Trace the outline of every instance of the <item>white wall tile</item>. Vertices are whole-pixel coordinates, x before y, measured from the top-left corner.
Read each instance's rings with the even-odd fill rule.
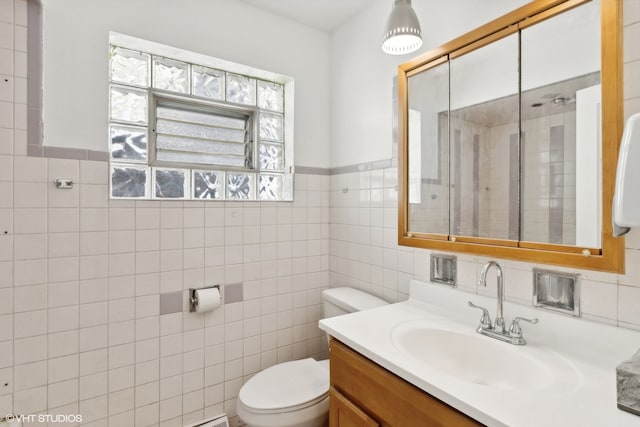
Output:
[[[636,325],[640,325],[640,312],[637,308],[640,303],[640,288],[627,286],[618,286],[618,318],[620,322]]]
[[[14,159],[14,182],[48,183],[47,166],[47,158],[15,156]]]
[[[135,235],[136,251],[142,252],[149,251],[156,251],[160,250],[160,231],[153,229],[149,230],[136,230]]]
[[[100,255],[108,253],[108,238],[109,232],[99,231],[101,232],[88,232],[80,233],[80,244],[79,248],[80,252],[80,255]]]
[[[144,318],[152,316],[158,316],[159,314],[160,299],[158,294],[153,295],[143,296],[136,298],[135,303],[136,318]]]
[[[7,22],[0,22],[0,48],[8,49],[13,50],[13,25]],[[4,18],[8,21],[10,19]],[[13,18],[9,21],[12,22]],[[6,15],[6,8],[5,13]]]
[[[37,259],[35,260],[16,260],[14,263],[14,286],[24,286],[45,283],[47,274],[47,259]]]
[[[136,259],[134,253],[121,253],[119,254],[113,254],[109,255],[108,260],[108,276],[112,278],[120,276],[133,276],[136,272]]]
[[[80,351],[83,352],[88,351],[95,350],[107,347],[108,339],[108,330],[107,326],[97,326],[95,327],[83,328],[79,330],[80,336]]]
[[[135,401],[136,407],[140,407],[152,404],[159,401],[159,382],[155,381],[150,383],[141,385],[135,387]]]
[[[24,234],[14,236],[14,260],[38,259],[47,258],[47,236],[44,234]]]
[[[79,296],[81,304],[96,302],[104,302],[107,298],[107,280],[103,278],[94,279],[82,280],[80,283],[80,294]]]
[[[49,333],[65,331],[79,328],[79,306],[68,306],[66,307],[62,307],[50,309],[48,311],[48,329]]]
[[[48,382],[51,383],[77,378],[79,370],[79,359],[77,354],[72,355],[48,359]]]
[[[78,160],[49,158],[47,168],[47,181],[52,182],[57,179],[69,179],[76,183],[79,181],[79,166],[80,162]]]
[[[81,161],[80,164],[80,180],[82,184],[95,184],[106,185],[109,175],[107,162],[89,161]]]
[[[135,295],[139,296],[146,295],[156,294],[160,291],[162,279],[166,275],[172,280],[180,280],[182,275],[180,271],[173,273],[166,273],[162,274],[154,273],[135,275]],[[183,286],[179,286],[176,290],[181,290]]]
[[[134,230],[136,225],[136,209],[132,208],[115,208],[111,207],[113,208],[108,209],[108,222],[110,231],[129,230]]]
[[[135,215],[135,227],[137,230],[154,229],[160,229],[160,209],[156,208],[136,208]]]
[[[13,312],[13,289],[9,288],[0,288],[0,314],[9,314]]]
[[[10,23],[14,22],[14,0],[0,0],[0,21]]]
[[[112,393],[116,391],[124,390],[130,388],[134,387],[134,366],[128,366],[120,368],[109,370],[108,377],[109,392]]]
[[[80,354],[80,364],[79,375],[86,375],[97,372],[106,371],[108,367],[108,354],[107,349],[99,349],[101,350],[96,350],[84,352]]]
[[[78,353],[79,349],[79,334],[77,329],[74,329],[63,332],[51,333],[47,334],[48,342],[48,356],[49,358],[69,355]]]
[[[155,358],[156,359],[145,361],[146,362],[137,363],[135,367],[135,381],[137,386],[152,383],[158,384],[159,388],[159,359]]]
[[[14,197],[14,206],[17,208],[43,208],[47,207],[47,188],[48,184],[43,182],[15,182],[13,191]]]
[[[0,261],[4,261],[11,262],[14,256],[14,250],[13,252],[14,242],[14,237],[9,235],[0,235]]]
[[[0,181],[12,181],[13,177],[13,156],[8,156],[2,155],[4,156],[0,156]]]
[[[104,395],[106,395],[108,391],[108,386],[107,382],[108,378],[107,372],[97,373],[80,377],[79,386],[79,396],[80,400],[89,399]]]
[[[48,252],[47,254],[49,258],[71,257],[75,257],[79,256],[79,245],[80,237],[79,233],[49,233],[47,236]]]
[[[13,145],[14,131],[13,129],[3,128],[0,126],[0,154],[6,154],[10,155],[13,154]],[[2,54],[1,52],[5,51],[4,49],[0,49],[0,62],[2,59]],[[0,119],[0,125],[2,120],[7,120],[7,118],[2,118],[4,119]]]
[[[109,257],[105,255],[96,255],[92,256],[80,256],[80,271],[79,276],[81,280],[104,278],[108,277],[108,263]]]
[[[80,212],[80,231],[88,232],[93,231],[108,231],[109,228],[114,229],[111,223],[112,219],[110,215],[111,210],[107,211],[106,209],[81,207]]]
[[[11,182],[0,182],[0,208],[11,208],[14,206],[13,199],[13,186]],[[0,114],[2,113],[0,110]]]
[[[148,426],[157,424],[159,421],[159,403],[155,403],[153,404],[141,407],[137,407],[135,410],[135,425]]]
[[[14,338],[13,329],[13,316],[9,314],[5,315],[0,315],[0,342],[10,340]]]
[[[83,423],[85,423],[107,417],[108,411],[108,400],[106,395],[86,400],[81,400],[79,404],[79,412],[83,414]]]
[[[19,392],[14,393],[14,397],[13,412],[17,414],[34,414],[46,410],[47,392],[47,387],[45,386],[34,388]]]
[[[47,285],[36,285],[34,286],[28,286],[18,287],[14,289],[14,312],[18,312],[42,310],[47,308]]]
[[[178,396],[172,398],[160,401],[160,412],[159,417],[160,421],[164,421],[169,420],[178,416],[180,421],[178,425],[181,425],[182,421],[182,396]]]
[[[624,0],[623,5],[623,11],[624,25],[629,25],[640,21],[640,4],[635,0]]]
[[[52,258],[48,260],[48,282],[62,282],[77,281],[79,278],[79,257],[64,257],[62,258]]]
[[[80,228],[80,213],[78,209],[68,208],[53,208],[48,210],[48,217],[49,231],[54,233],[73,232],[77,232]],[[26,209],[24,213],[29,215],[29,218],[33,218],[44,215],[45,220],[43,224],[46,224],[47,210],[32,209],[29,213]],[[41,223],[31,219],[31,224],[38,224]],[[24,230],[28,230],[25,226]]]
[[[109,323],[109,345],[117,345],[136,341],[135,340],[135,322],[131,320],[123,322],[117,323]]]
[[[21,313],[16,313],[14,316],[14,338],[20,338],[29,337],[39,335],[47,334],[47,310],[41,310],[39,311],[33,311]]]
[[[130,388],[122,391],[114,392],[109,394],[109,398],[108,405],[109,415],[119,414],[134,409],[134,389]],[[113,424],[116,425],[132,425],[130,424]],[[132,424],[134,420],[130,420]]]
[[[74,282],[51,283],[48,286],[48,307],[51,308],[78,304],[79,300],[79,282],[73,281]]]
[[[160,227],[163,229],[179,229],[183,228],[183,209],[177,208],[162,208],[160,214]]]
[[[107,208],[108,204],[108,185],[84,184],[79,184],[80,192],[80,206],[86,208]]]
[[[137,340],[135,344],[135,359],[136,363],[142,363],[150,361],[158,360],[160,356],[160,342],[159,338],[155,337],[147,340],[146,336],[150,336],[154,334],[144,334],[140,336],[136,335]],[[148,323],[148,319],[145,319],[141,322]]]
[[[49,384],[47,389],[48,393],[48,407],[53,408],[64,405],[74,403],[78,401],[78,380],[75,379]]]
[[[14,21],[15,25],[18,25],[26,27],[27,25],[27,0],[17,0],[14,4]]]
[[[47,383],[47,361],[39,361],[22,365],[15,365],[13,370],[14,372],[14,379],[13,383],[14,391],[20,391],[34,388],[48,384]]]

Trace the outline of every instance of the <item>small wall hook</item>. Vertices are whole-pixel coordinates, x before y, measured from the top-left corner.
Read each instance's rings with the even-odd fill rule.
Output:
[[[57,189],[72,189],[74,184],[72,180],[70,179],[56,179],[53,181]]]

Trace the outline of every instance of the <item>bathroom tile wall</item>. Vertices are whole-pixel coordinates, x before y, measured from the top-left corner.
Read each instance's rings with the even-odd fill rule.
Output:
[[[225,411],[233,416],[236,396],[243,381],[259,370],[277,362],[309,356],[326,355],[326,341],[316,326],[321,312],[320,291],[327,286],[345,284],[365,289],[390,301],[406,299],[410,278],[428,279],[429,251],[397,246],[397,169],[391,168],[330,176],[296,174],[295,202],[282,204],[127,201],[108,201],[107,163],[27,157],[26,61],[26,0],[0,0],[0,380],[0,413],[82,414],[86,425],[101,426],[179,426]],[[640,329],[640,232],[634,230],[627,239],[627,275],[582,271],[582,307],[585,318]],[[160,294],[216,283],[227,284],[243,282],[244,301],[204,314],[178,313],[159,315]],[[629,43],[625,45],[625,113],[640,112],[640,45]],[[504,262],[508,299],[528,304],[531,297],[531,263]],[[483,257],[458,256],[460,288],[476,293],[475,282]],[[625,39],[640,40],[640,1],[625,0]],[[56,178],[71,178],[75,183],[73,190],[57,190],[51,182]],[[480,291],[493,295],[492,288]]]
[[[0,414],[82,414],[84,426],[181,426],[224,412],[235,416],[235,400],[242,382],[258,371],[279,362],[311,356],[326,355],[326,340],[316,325],[321,313],[320,291],[328,286],[329,232],[329,176],[297,174],[295,178],[295,199],[294,203],[114,201],[108,199],[108,163],[27,156],[26,55],[26,0],[0,0]],[[187,288],[194,287],[242,283],[243,301],[229,304],[207,314],[187,312]],[[160,314],[160,295],[183,291],[183,312]],[[73,179],[74,185],[70,190],[57,189],[52,180],[59,178]]]
[[[330,241],[330,279],[332,285],[345,284],[370,291],[391,301],[401,300],[407,297],[410,278],[429,279],[429,251],[397,246],[397,168],[383,169],[331,176]],[[577,272],[581,275],[581,300],[582,318],[640,330],[640,230],[635,229],[626,236],[626,274],[621,275],[591,271],[554,268],[563,271]],[[624,0],[624,79],[625,116],[640,112],[640,43],[640,2],[636,0]],[[500,261],[505,273],[507,299],[530,306],[532,298],[532,269],[538,265],[513,261]],[[495,279],[487,280],[488,288],[476,288],[478,273],[488,258],[458,254],[458,283],[461,290],[495,296]]]

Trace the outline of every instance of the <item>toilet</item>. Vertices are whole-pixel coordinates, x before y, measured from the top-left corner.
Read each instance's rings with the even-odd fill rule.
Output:
[[[320,427],[326,425],[329,411],[329,360],[317,361],[311,358],[299,360],[281,363],[270,367],[258,373],[242,386],[237,399],[237,416],[250,427]],[[327,289],[322,292],[324,316],[326,318],[382,306],[388,304],[383,300],[354,288],[341,287]]]

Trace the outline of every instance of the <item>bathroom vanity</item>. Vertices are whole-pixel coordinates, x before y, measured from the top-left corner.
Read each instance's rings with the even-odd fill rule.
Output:
[[[640,332],[596,323],[508,302],[503,305],[507,322],[517,316],[540,319],[537,325],[522,325],[526,345],[515,345],[476,333],[480,313],[468,306],[468,301],[487,307],[492,313],[496,306],[495,299],[414,280],[411,284],[409,300],[370,310],[321,320],[320,327],[332,337],[330,352],[331,363],[330,418],[332,427],[359,426],[423,426],[478,425],[519,427],[560,426],[638,426],[640,417],[618,410],[616,399],[616,366],[634,354],[640,346]]]
[[[330,341],[330,367],[331,371],[330,382],[330,423],[331,427],[376,426],[480,426],[481,424],[388,371],[356,352],[336,339]]]

